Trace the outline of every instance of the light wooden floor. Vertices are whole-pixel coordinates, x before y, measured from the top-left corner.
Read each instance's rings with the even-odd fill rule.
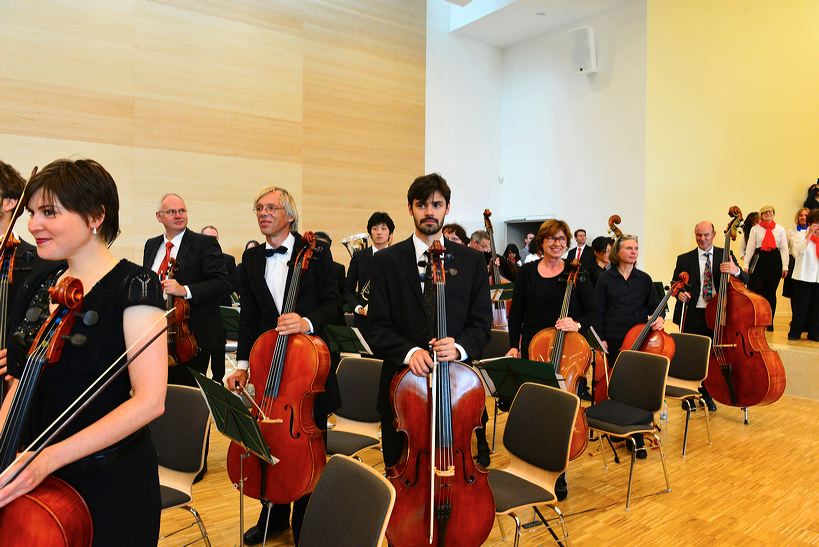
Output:
[[[661,435],[668,460],[672,493],[654,494],[665,486],[658,451],[651,451],[647,460],[637,461],[632,506],[628,514],[623,510],[628,468],[626,457],[620,465],[612,464],[609,453],[609,471],[604,471],[599,456],[585,455],[569,465],[569,497],[559,505],[566,516],[572,541],[582,546],[603,543],[628,545],[741,544],[801,545],[819,543],[819,437],[816,425],[819,408],[817,401],[786,396],[772,406],[751,408],[749,425],[743,425],[740,410],[721,406],[711,419],[713,445],[708,447],[702,410],[691,424],[687,458],[680,457],[684,414],[678,406],[671,408],[669,423]],[[226,441],[215,431],[211,438],[210,469],[204,481],[194,487],[194,507],[201,513],[214,546],[238,545],[238,496],[224,472]],[[162,533],[166,533],[191,521],[187,512],[177,509],[163,514]],[[522,545],[551,544],[550,536],[542,526],[524,532]],[[160,542],[160,546],[182,545],[196,538],[195,528]],[[255,500],[246,500],[246,523],[254,523],[260,507]],[[269,540],[268,545],[293,545],[289,530]],[[508,459],[499,442],[491,467],[502,467]],[[503,545],[497,521],[486,545]],[[380,453],[370,452],[364,460],[373,466],[380,463]],[[506,420],[503,413],[498,424],[499,436]],[[511,519],[504,523],[507,533],[512,532]]]

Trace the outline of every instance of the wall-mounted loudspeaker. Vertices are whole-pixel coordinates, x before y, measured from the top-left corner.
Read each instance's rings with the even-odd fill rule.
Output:
[[[597,64],[595,42],[593,28],[586,26],[573,29],[569,31],[571,60],[574,73],[583,74],[597,72]]]

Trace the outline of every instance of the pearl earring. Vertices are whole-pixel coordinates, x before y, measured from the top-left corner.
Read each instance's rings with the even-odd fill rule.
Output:
[[[92,233],[93,235],[97,235],[97,228],[96,226],[92,228]]]

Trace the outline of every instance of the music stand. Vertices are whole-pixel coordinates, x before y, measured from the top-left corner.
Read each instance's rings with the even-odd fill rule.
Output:
[[[495,406],[493,422],[493,435],[492,452],[495,452],[496,428],[498,409],[498,402],[500,398],[513,399],[522,383],[531,382],[566,390],[563,377],[554,371],[554,366],[550,363],[507,357],[502,357],[475,362],[476,368],[484,382],[488,392],[495,400]]]
[[[327,341],[327,345],[331,352],[372,355],[374,354],[360,332],[358,328],[336,325],[326,325],[325,330]]]
[[[492,302],[501,302],[511,300],[514,292],[514,283],[503,283],[499,284],[494,284],[489,287]]]
[[[257,421],[250,413],[241,398],[228,390],[221,384],[208,378],[192,368],[187,367],[198,384],[218,430],[227,437],[245,448],[245,453],[240,456],[240,479],[238,485],[240,500],[240,518],[239,527],[240,541],[239,545],[243,544],[242,536],[244,528],[243,488],[244,484],[243,462],[251,453],[271,465],[275,465],[280,460],[271,455],[269,448],[261,433]]]

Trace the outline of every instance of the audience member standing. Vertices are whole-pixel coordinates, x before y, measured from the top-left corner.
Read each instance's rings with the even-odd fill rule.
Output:
[[[788,243],[785,229],[774,221],[775,211],[772,206],[766,205],[760,209],[761,222],[750,230],[745,251],[746,267],[750,276],[748,288],[766,298],[771,306],[772,324],[768,326],[768,331],[773,331],[773,323],[776,307],[776,293],[780,280],[787,275],[788,253]]]
[[[808,330],[808,339],[819,343],[819,209],[810,212],[807,218],[808,229],[794,233],[791,238],[791,254],[796,258],[792,278],[792,294],[791,298],[792,320],[788,339],[795,340],[799,339],[803,330]]]

